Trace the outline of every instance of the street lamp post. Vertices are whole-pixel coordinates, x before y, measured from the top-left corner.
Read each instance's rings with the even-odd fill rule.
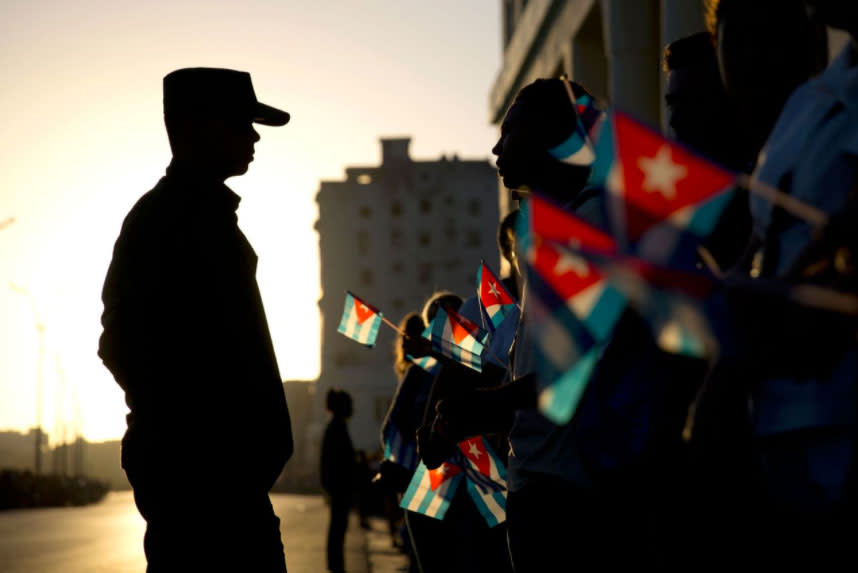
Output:
[[[10,287],[14,292],[27,296],[30,305],[38,335],[38,347],[36,387],[36,417],[35,440],[34,473],[37,474],[41,473],[42,461],[42,406],[43,368],[45,349],[44,337],[45,326],[39,316],[32,295],[29,290],[25,287],[11,283]]]

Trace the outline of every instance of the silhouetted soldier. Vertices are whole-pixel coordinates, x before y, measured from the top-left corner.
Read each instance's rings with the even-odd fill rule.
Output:
[[[259,136],[251,124],[286,125],[289,114],[257,102],[249,73],[223,69],[198,68],[173,71],[164,78],[164,118],[173,156],[164,178],[137,202],[125,219],[104,284],[103,332],[98,353],[126,394],[128,428],[123,439],[122,464],[134,490],[136,505],[148,524],[144,542],[149,571],[286,571],[279,524],[267,495],[293,450],[289,413],[255,275],[257,256],[237,225],[236,210],[241,199],[223,184],[226,179],[246,172]]]

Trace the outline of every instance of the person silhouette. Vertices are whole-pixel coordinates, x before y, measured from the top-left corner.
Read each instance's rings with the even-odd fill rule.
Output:
[[[326,406],[332,417],[325,430],[321,450],[320,471],[321,485],[330,497],[330,518],[327,539],[327,558],[328,570],[334,573],[344,573],[344,542],[348,524],[348,518],[356,488],[357,466],[356,454],[348,431],[347,422],[353,412],[352,398],[347,392],[332,388],[326,394]]]
[[[281,127],[289,121],[289,113],[258,103],[248,72],[214,68],[187,68],[171,72],[163,78],[164,119],[173,157],[164,177],[136,203],[124,220],[101,293],[104,305],[98,354],[124,392],[129,411],[122,447],[122,465],[132,487],[139,512],[147,522],[144,544],[149,572],[209,570],[284,572],[286,568],[279,521],[267,495],[293,451],[290,417],[255,274],[257,257],[237,224],[236,210],[240,200],[224,183],[227,178],[246,173],[259,137],[252,123]]]

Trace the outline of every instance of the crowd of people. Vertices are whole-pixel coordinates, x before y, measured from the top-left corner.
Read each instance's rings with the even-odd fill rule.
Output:
[[[498,225],[498,246],[508,271],[502,279],[480,284],[477,294],[440,292],[401,322],[395,368],[401,379],[380,435],[386,457],[375,480],[403,505],[413,571],[432,572],[619,570],[722,570],[726,568],[853,570],[858,398],[856,225],[858,173],[858,3],[845,0],[709,0],[708,32],[673,42],[665,49],[666,99],[672,141],[600,103],[581,84],[566,78],[538,79],[521,89],[507,112],[494,149],[499,173],[515,207]],[[257,256],[236,222],[239,199],[224,182],[247,171],[260,137],[253,125],[285,126],[291,115],[257,101],[249,73],[219,68],[184,68],[164,77],[164,118],[173,157],[164,177],[134,205],[123,223],[105,280],[99,355],[124,392],[129,410],[121,460],[147,528],[143,542],[149,571],[286,571],[281,526],[267,495],[293,451],[290,417],[256,278]],[[352,409],[349,395],[334,391],[327,398],[332,417],[323,442],[322,479],[331,499],[328,569],[343,571],[342,544],[358,466],[346,423]],[[375,336],[382,317],[348,293],[347,334],[364,343]],[[851,38],[833,62],[827,61],[826,26],[844,30]],[[595,268],[600,294],[573,300],[568,281],[583,281]],[[555,254],[548,273],[541,262],[544,248]],[[648,150],[629,159],[629,141]],[[617,204],[629,219],[618,225]],[[664,207],[680,198],[681,210]]]
[[[581,101],[595,100],[585,87],[565,78],[539,79],[521,89],[507,113],[495,149],[499,174],[517,205],[498,226],[498,247],[509,271],[502,281],[519,303],[492,332],[479,369],[470,368],[429,344],[423,334],[441,308],[485,326],[479,294],[440,292],[401,322],[395,368],[401,379],[383,428],[383,443],[392,427],[414,445],[415,459],[388,456],[375,482],[402,497],[420,463],[430,470],[444,466],[463,441],[481,435],[506,465],[505,522],[491,527],[460,487],[442,520],[405,510],[413,571],[434,571],[715,570],[738,566],[830,570],[854,567],[855,474],[858,403],[858,352],[856,334],[855,195],[858,184],[858,4],[834,0],[725,0],[707,3],[709,31],[673,42],[665,48],[666,104],[673,141],[739,177],[733,199],[696,246],[701,254],[695,265],[712,285],[701,304],[718,352],[679,352],[661,345],[645,309],[627,304],[611,329],[570,419],[562,424],[545,416],[539,324],[529,269],[535,241],[528,226],[531,201],[542,200],[607,235],[616,229],[608,221],[610,191],[593,178],[606,121],[592,123]],[[592,137],[596,161],[565,161],[555,152],[578,132]],[[828,63],[826,26],[845,30],[852,38],[832,63]],[[437,361],[437,369],[419,362],[427,356]],[[808,220],[796,204],[817,215]]]

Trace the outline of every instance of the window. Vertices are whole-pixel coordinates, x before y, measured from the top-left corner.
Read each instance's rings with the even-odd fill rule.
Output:
[[[370,237],[369,232],[365,230],[358,231],[357,240],[357,250],[360,255],[365,255],[368,253],[370,246]]]
[[[400,274],[403,270],[403,263],[400,261],[394,261],[392,264],[392,269],[393,273],[398,274]]]
[[[420,212],[426,214],[430,213],[432,205],[430,199],[421,199],[419,203]]]
[[[402,233],[401,229],[395,228],[391,230],[391,247],[400,247],[402,244]]]
[[[446,239],[450,241],[455,241],[457,237],[458,233],[458,225],[456,219],[451,218],[446,220],[444,226],[444,234]]]
[[[431,244],[431,234],[427,231],[420,231],[418,235],[418,244],[422,247],[429,247]]]
[[[371,218],[372,212],[371,208],[368,206],[364,205],[360,207],[359,212],[360,217],[366,219]]]
[[[468,229],[465,240],[465,247],[480,247],[481,243],[481,234],[479,230],[473,229]]]
[[[363,286],[372,286],[374,277],[373,274],[373,270],[370,268],[361,269],[360,276],[360,281]]]
[[[395,201],[391,203],[391,216],[398,217],[402,215],[402,205],[400,201]]]
[[[467,210],[470,216],[477,216],[481,213],[482,203],[479,199],[472,199],[468,201]]]
[[[372,182],[372,176],[369,174],[364,173],[357,176],[356,180],[357,180],[358,184],[364,185],[368,184]]]
[[[395,298],[392,302],[392,306],[395,311],[399,313],[400,312],[401,312],[404,306],[404,301],[400,298]]]
[[[425,262],[423,263],[419,263],[417,268],[418,274],[418,283],[426,285],[431,284],[433,280],[433,268],[432,263]]]

